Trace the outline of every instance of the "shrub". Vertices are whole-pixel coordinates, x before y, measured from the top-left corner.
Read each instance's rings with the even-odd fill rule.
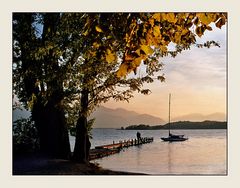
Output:
[[[13,122],[13,152],[16,153],[26,153],[33,152],[39,149],[39,142],[37,130],[34,123],[31,119],[32,118],[22,118]]]

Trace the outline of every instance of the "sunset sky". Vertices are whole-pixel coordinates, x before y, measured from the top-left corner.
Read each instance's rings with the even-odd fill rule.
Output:
[[[164,63],[164,69],[160,74],[164,73],[166,80],[164,83],[157,81],[151,84],[146,84],[145,87],[151,89],[152,93],[150,95],[146,96],[136,93],[134,98],[131,99],[129,103],[125,102],[116,102],[112,100],[102,105],[111,108],[122,108],[135,111],[141,113],[145,113],[160,117],[166,120],[168,116],[168,94],[172,93],[172,106],[171,114],[173,118],[175,117],[193,113],[199,113],[206,115],[218,112],[226,114],[226,85],[227,67],[226,26],[223,26],[221,30],[218,28],[214,27],[212,32],[206,31],[202,38],[198,38],[198,42],[209,40],[214,40],[220,43],[220,47],[213,47],[209,49],[205,48],[202,49],[194,47],[180,54],[175,58],[163,58],[159,60]]]
[[[223,26],[221,30],[216,28],[211,32],[206,32],[201,39],[219,41],[221,48],[215,47],[208,49],[192,49],[184,52],[175,58],[164,58],[159,60],[165,64],[164,70],[160,72],[165,74],[166,80],[164,83],[156,82],[145,86],[153,91],[150,95],[146,96],[138,94],[128,102],[119,102],[109,101],[102,106],[114,109],[121,108],[154,115],[167,121],[168,115],[168,94],[172,92],[172,118],[183,115],[193,113],[209,114],[217,112],[221,112],[227,114],[227,130],[222,130],[226,133],[227,139],[220,139],[212,134],[214,131],[209,131],[210,137],[222,142],[216,145],[212,144],[213,147],[204,147],[199,151],[199,145],[190,146],[194,151],[207,153],[205,152],[210,148],[213,155],[212,160],[215,166],[216,160],[219,161],[215,151],[225,144],[226,148],[224,157],[226,157],[224,164],[227,168],[227,176],[217,175],[212,179],[208,176],[202,176],[200,182],[198,176],[182,176],[174,175],[167,178],[165,175],[157,177],[158,182],[154,176],[147,178],[138,178],[137,182],[132,178],[128,178],[122,177],[124,181],[120,181],[118,177],[112,177],[110,178],[119,182],[119,186],[126,187],[133,183],[140,188],[149,186],[149,182],[153,186],[158,187],[160,182],[162,186],[192,188],[193,184],[199,187],[217,186],[222,187],[230,187],[239,184],[240,164],[240,151],[238,146],[240,129],[240,111],[239,107],[240,101],[240,89],[239,85],[240,81],[239,46],[240,37],[239,10],[239,5],[238,1],[229,1],[225,0],[217,1],[194,1],[190,0],[182,1],[177,0],[163,1],[110,1],[99,2],[95,0],[85,1],[78,1],[74,0],[58,2],[57,7],[55,1],[48,1],[44,3],[41,1],[34,1],[28,2],[12,0],[6,2],[2,5],[1,18],[1,42],[2,47],[1,62],[1,84],[2,88],[1,97],[1,124],[0,128],[1,148],[4,149],[0,157],[2,173],[1,174],[2,184],[8,187],[16,186],[25,187],[29,187],[36,186],[35,181],[23,181],[13,177],[11,167],[13,163],[12,157],[13,133],[12,124],[13,120],[12,101],[12,18],[14,12],[116,12],[166,12],[170,11],[175,12],[186,12],[188,11],[197,12],[201,11],[206,12],[226,12],[228,16],[227,25]],[[102,187],[106,186],[107,178],[89,177],[82,177],[72,181],[72,177],[66,177],[58,176],[51,184],[60,188],[67,184],[70,186],[80,184]],[[42,187],[49,184],[49,177],[43,177],[38,183],[37,187]],[[190,147],[188,143],[178,144],[177,145],[181,154],[185,154],[189,156],[191,153],[182,151],[182,146]],[[152,162],[160,163],[163,156],[157,157],[155,150],[152,154],[155,158]],[[183,132],[190,138],[189,142],[198,140],[203,142],[203,138],[192,139],[190,134]],[[144,156],[140,156],[138,151],[136,162],[140,159],[145,160]],[[154,144],[159,144],[160,140],[158,135],[158,140],[154,140]],[[159,148],[160,153],[164,155],[164,148]],[[169,162],[169,156],[165,155],[165,162]],[[209,137],[206,140],[209,146]],[[168,147],[176,144],[167,144]],[[143,147],[137,147],[140,151]],[[144,153],[151,155],[151,152]],[[184,157],[184,162],[188,159]],[[90,178],[94,181],[89,182]],[[126,155],[127,151],[122,154]]]
[[[111,109],[122,108],[140,113],[153,115],[161,118],[166,121],[168,117],[168,96],[170,92],[172,94],[171,107],[171,116],[174,118],[184,115],[195,113],[199,113],[205,115],[207,115],[218,112],[226,114],[226,92],[227,60],[227,44],[226,40],[227,34],[227,27],[225,24],[221,29],[217,28],[212,24],[213,31],[206,31],[202,37],[197,39],[198,44],[209,40],[213,40],[219,43],[221,47],[202,48],[192,47],[191,50],[184,51],[175,58],[167,57],[162,58],[158,60],[164,64],[162,71],[157,74],[158,75],[164,74],[166,79],[164,83],[157,80],[153,83],[144,85],[144,87],[149,89],[153,92],[148,96],[136,93],[129,103],[111,100],[102,105]],[[142,68],[143,69],[137,72],[143,72],[146,70]]]

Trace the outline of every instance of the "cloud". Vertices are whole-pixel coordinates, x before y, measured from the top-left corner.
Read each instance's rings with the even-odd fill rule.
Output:
[[[105,105],[112,108],[121,107],[141,113],[148,113],[166,119],[168,115],[168,94],[173,93],[173,116],[178,116],[193,113],[200,113],[205,115],[217,112],[226,113],[226,82],[227,68],[226,25],[221,30],[213,27],[214,32],[208,32],[197,42],[201,42],[209,40],[213,40],[218,41],[221,45],[221,47],[213,47],[209,49],[192,47],[191,50],[184,51],[175,58],[162,58],[160,61],[164,63],[164,69],[158,74],[160,75],[164,73],[167,81],[163,83],[157,81],[151,84],[145,85],[147,87],[152,90],[152,94],[148,96],[144,96],[139,94],[135,94],[134,98],[130,100],[130,103],[116,103],[112,101]]]
[[[186,51],[181,54],[174,59],[172,58],[167,58],[163,60],[165,64],[164,72],[166,76],[166,81],[170,84],[174,84],[179,86],[183,85],[183,86],[187,85],[190,87],[196,87],[205,88],[210,86],[213,87],[217,87],[226,88],[226,52],[222,49],[213,49],[203,49],[193,48],[192,50]]]

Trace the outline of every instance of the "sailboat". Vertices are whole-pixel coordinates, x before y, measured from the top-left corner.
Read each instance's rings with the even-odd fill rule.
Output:
[[[171,94],[169,94],[169,125],[168,123],[169,127],[169,133],[168,137],[162,137],[160,138],[164,141],[174,142],[175,141],[184,141],[189,139],[183,136],[185,135],[180,135],[172,134],[170,130],[170,108]]]

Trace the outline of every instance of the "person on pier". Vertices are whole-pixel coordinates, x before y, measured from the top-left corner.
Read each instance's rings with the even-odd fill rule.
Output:
[[[141,138],[141,133],[139,132],[137,132],[137,136],[138,144],[140,144]]]

